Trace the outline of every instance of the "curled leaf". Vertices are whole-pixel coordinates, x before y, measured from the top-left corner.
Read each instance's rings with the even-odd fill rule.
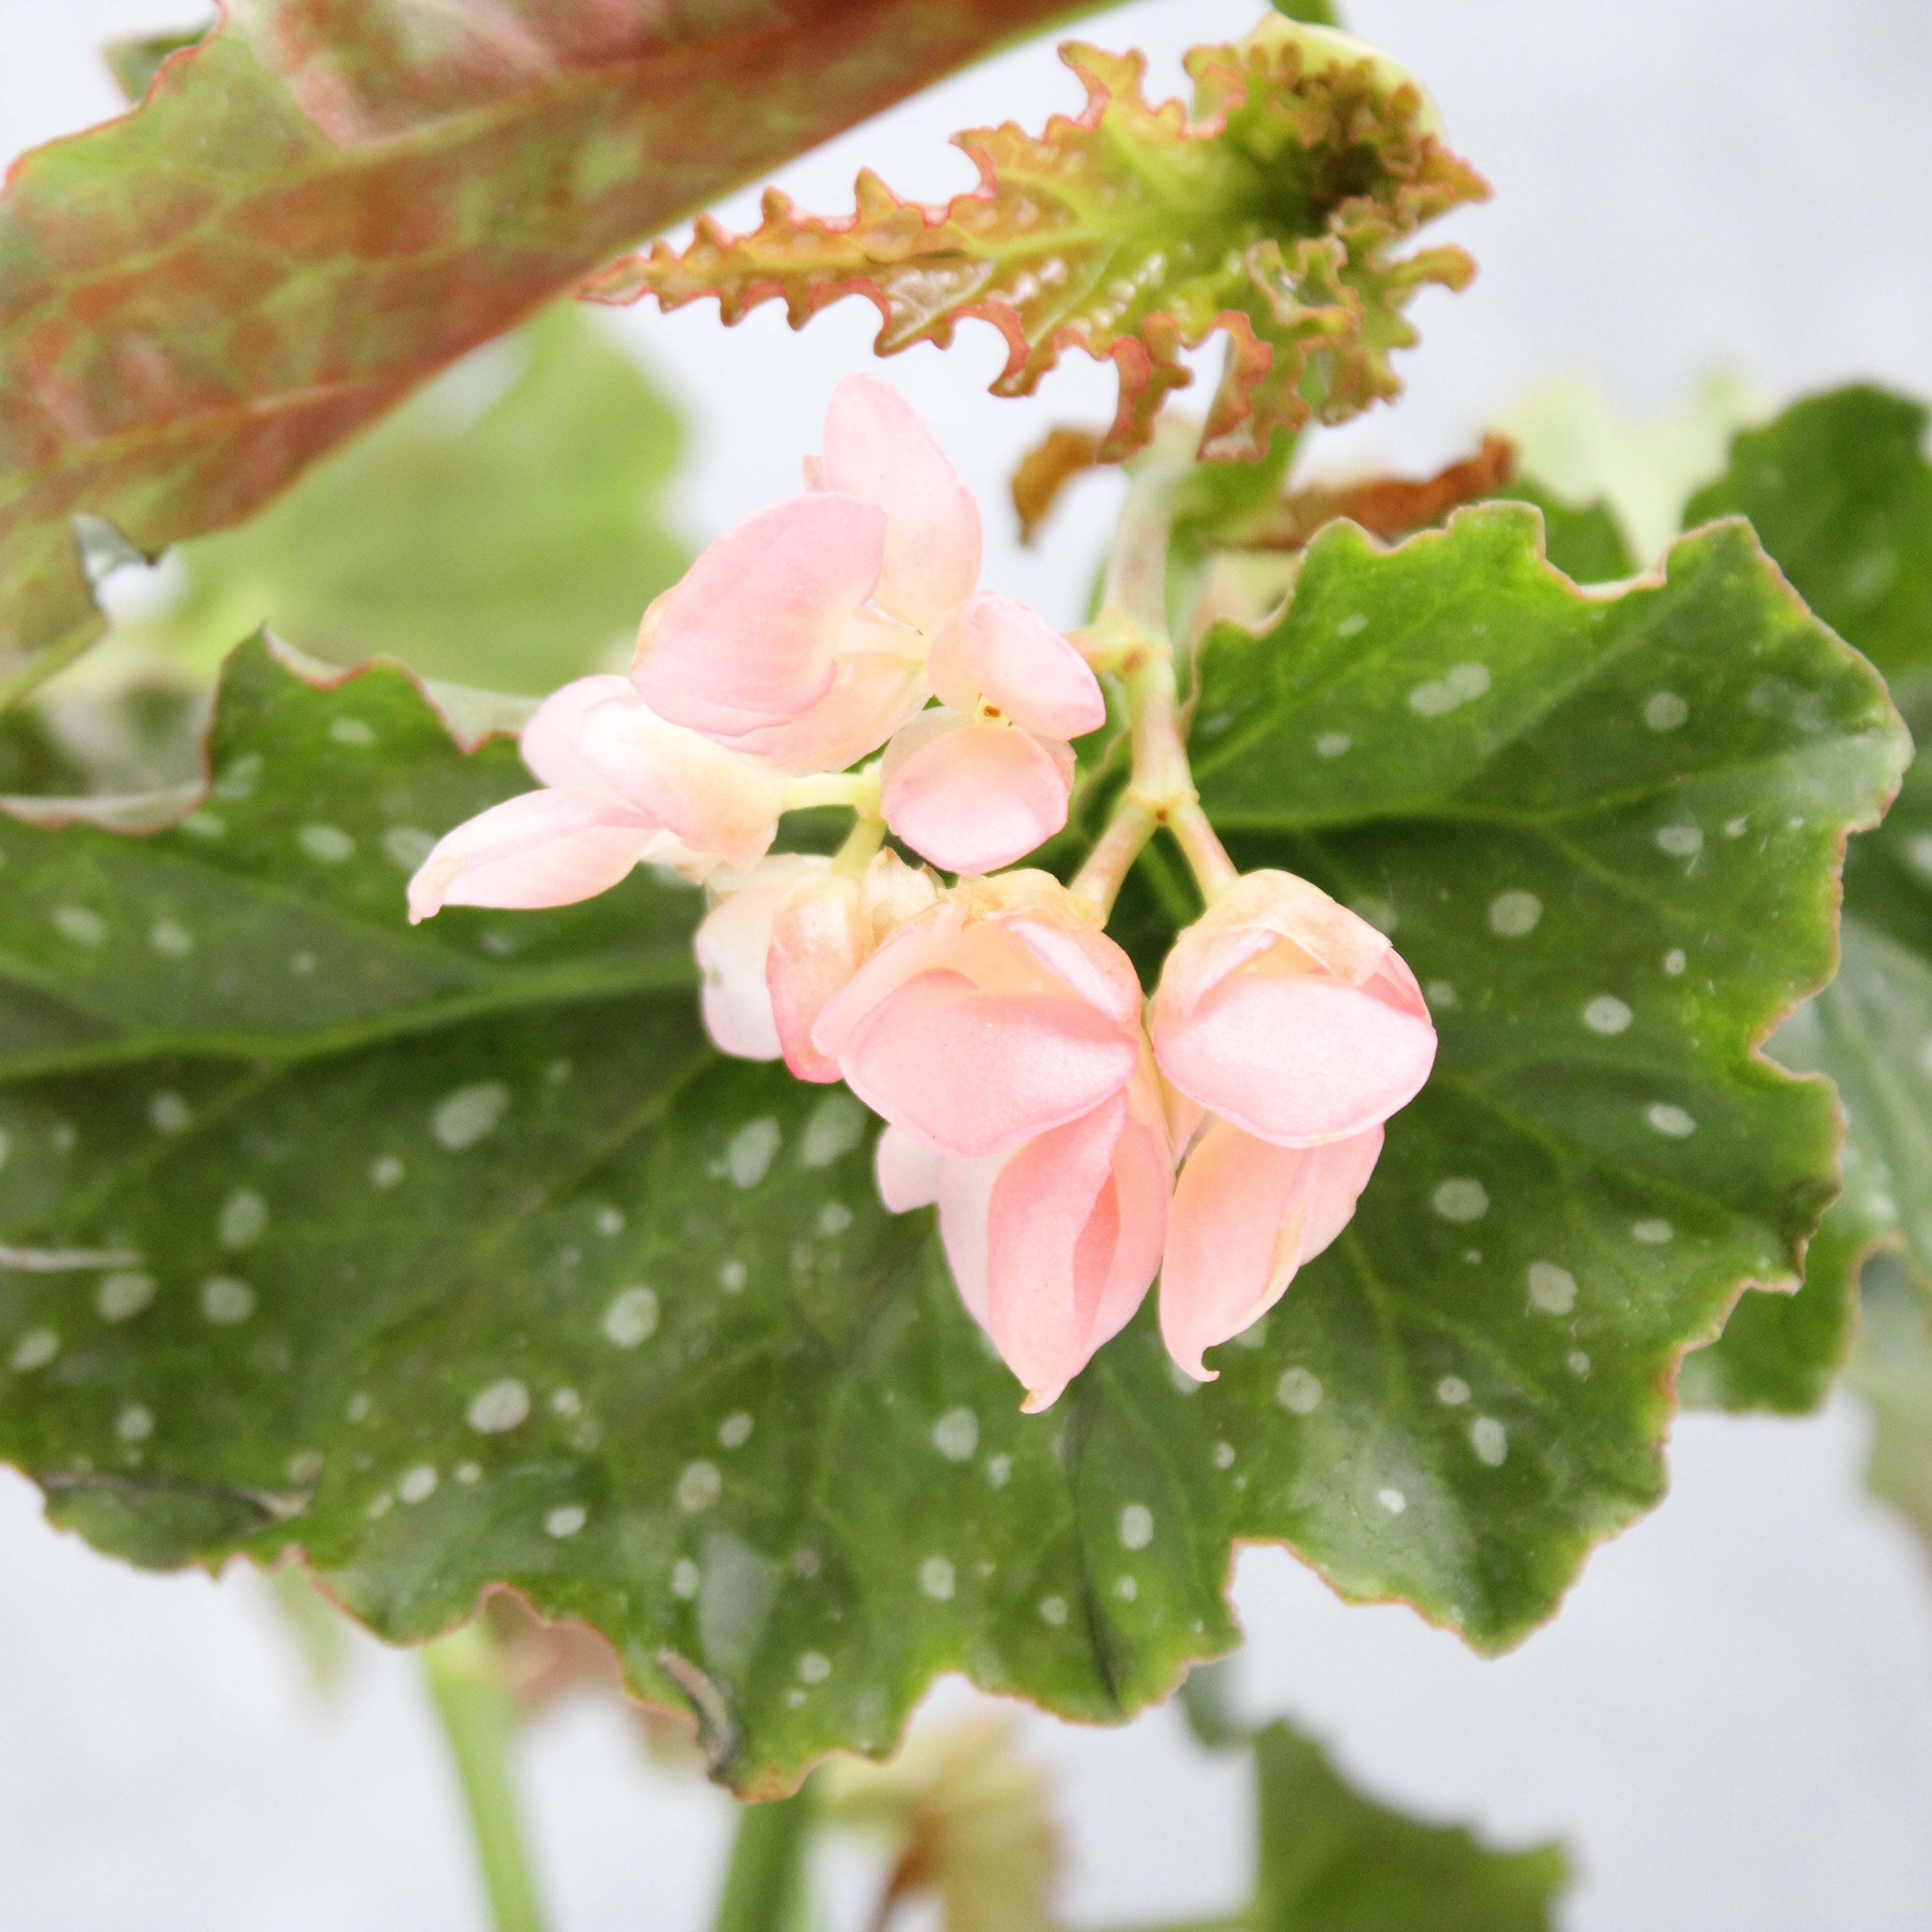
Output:
[[[1011,123],[954,137],[981,170],[980,185],[942,207],[904,201],[869,170],[858,177],[853,214],[832,219],[807,214],[774,190],[756,231],[735,238],[705,218],[682,254],[664,244],[612,265],[584,286],[588,298],[622,303],[651,294],[668,310],[711,296],[729,324],[768,300],[783,299],[795,328],[846,295],[864,295],[882,313],[877,352],[890,355],[923,340],[948,346],[960,320],[976,316],[1001,330],[1010,352],[994,392],[1027,395],[1069,348],[1116,364],[1120,405],[1099,454],[1116,461],[1146,443],[1166,395],[1192,381],[1182,353],[1224,332],[1230,355],[1202,439],[1205,458],[1258,460],[1278,429],[1342,420],[1399,392],[1389,354],[1417,339],[1402,310],[1423,285],[1465,286],[1474,264],[1454,247],[1396,256],[1391,250],[1431,219],[1489,192],[1480,176],[1447,149],[1423,92],[1402,70],[1348,37],[1272,16],[1241,44],[1196,47],[1186,60],[1197,88],[1193,114],[1174,100],[1152,106],[1142,93],[1146,58],[1070,44],[1062,56],[1088,89],[1081,115],[1054,117],[1037,138]]]

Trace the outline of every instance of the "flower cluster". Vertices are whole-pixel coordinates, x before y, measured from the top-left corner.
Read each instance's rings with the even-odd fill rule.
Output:
[[[933,1204],[961,1298],[1026,1388],[1029,1410],[1044,1408],[1135,1312],[1158,1275],[1163,1338],[1182,1370],[1209,1379],[1203,1352],[1248,1327],[1347,1224],[1381,1150],[1382,1123],[1417,1092],[1432,1067],[1436,1038],[1415,978],[1381,934],[1303,880],[1273,870],[1236,877],[1215,845],[1205,915],[1178,937],[1150,1001],[1095,897],[1037,869],[999,873],[1065,826],[1073,764],[1069,740],[1103,722],[1106,706],[1087,658],[1030,611],[977,589],[981,544],[977,508],[942,452],[895,391],[861,376],[838,390],[807,493],[738,524],[646,614],[631,676],[581,679],[547,700],[524,732],[522,754],[544,788],[502,803],[446,836],[410,883],[413,918],[451,904],[553,906],[603,891],[642,860],[707,880],[714,904],[695,937],[707,1028],[727,1053],[784,1061],[803,1080],[844,1082],[887,1123],[876,1155],[882,1198],[898,1213]],[[783,811],[837,802],[858,812],[854,836],[837,858],[770,851]],[[882,845],[886,830],[955,884]],[[1148,740],[1178,746],[1171,715]]]

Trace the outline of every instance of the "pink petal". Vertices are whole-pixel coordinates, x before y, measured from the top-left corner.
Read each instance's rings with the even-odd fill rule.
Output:
[[[933,689],[945,704],[971,714],[981,700],[1026,730],[1043,737],[1071,740],[1098,728],[1106,722],[1106,704],[1095,674],[1074,646],[1029,609],[992,593],[978,593],[942,622],[928,655],[928,673]]]
[[[978,582],[981,560],[981,528],[976,503],[930,431],[898,391],[875,377],[856,374],[843,380],[835,391],[825,424],[821,470],[823,486],[880,506],[887,517],[883,567],[874,596],[880,608],[918,629],[930,632],[945,611],[967,598]]]
[[[789,894],[800,882],[829,868],[829,860],[804,855],[783,854],[765,860],[724,892],[696,931],[693,947],[702,978],[701,1005],[707,1031],[720,1050],[735,1057],[762,1061],[779,1059],[783,1051],[768,985],[768,962],[775,917]]]
[[[812,1046],[811,1031],[827,1001],[851,982],[870,950],[861,880],[828,872],[803,880],[786,896],[772,926],[766,974],[772,1011],[786,1063],[795,1075],[807,1081],[829,1083],[841,1078],[837,1060]]]
[[[1174,1196],[1161,1276],[1160,1314],[1164,1341],[1176,1364],[1198,1380],[1215,1378],[1203,1362],[1203,1352],[1240,1334],[1280,1298],[1299,1266],[1326,1247],[1348,1222],[1381,1149],[1383,1130],[1378,1126],[1349,1140],[1307,1149],[1276,1147],[1221,1121],[1212,1126],[1183,1166]]]
[[[1041,964],[1060,978],[1083,1000],[1124,1027],[1138,1026],[1144,1003],[1140,983],[1131,962],[1119,945],[1098,932],[1056,926],[1041,920],[1012,916],[1005,922],[1005,927]]]
[[[858,1021],[837,1059],[849,1085],[870,1107],[932,1146],[969,1159],[991,1154],[1085,1114],[1118,1090],[1134,1072],[1138,1048],[1117,1026],[1080,1000],[1050,993],[984,993],[960,972],[938,969],[916,974]],[[825,1049],[828,1031],[822,1018],[814,1040]]]
[[[412,924],[451,904],[534,910],[575,902],[602,892],[620,882],[640,860],[676,846],[675,839],[645,816],[602,792],[548,788],[511,798],[455,827],[440,841],[409,883],[408,902]]]
[[[876,1172],[882,1202],[890,1213],[901,1214],[938,1202],[945,1157],[889,1124],[879,1138],[875,1156]]]
[[[741,869],[755,865],[769,848],[784,806],[786,787],[781,776],[757,760],[720,746],[699,733],[669,724],[627,691],[623,697],[590,705],[577,724],[574,742],[581,760],[610,788],[693,847],[720,854]]]
[[[780,770],[797,774],[843,770],[878,748],[925,703],[928,691],[922,660],[903,653],[919,641],[907,632],[861,614],[846,626],[829,685],[813,704],[781,722],[759,724],[720,741],[765,760]]]
[[[803,495],[752,514],[708,548],[679,584],[648,613],[631,680],[660,716],[708,734],[728,737],[794,717],[821,698],[833,682],[833,659],[847,622],[873,593],[885,550],[886,517],[877,506],[846,494],[829,492]]]
[[[1255,1136],[1284,1146],[1305,1146],[1356,1134],[1387,1118],[1413,1098],[1427,1079],[1435,1057],[1437,1037],[1427,1018],[1377,996],[1375,986],[1359,990],[1324,979],[1251,970],[1224,980],[1198,1004],[1188,1021],[1176,1024],[1155,1001],[1151,1031],[1161,1071],[1182,1092]]]
[[[1116,1096],[1083,1118],[1030,1140],[1016,1153],[997,1177],[989,1198],[986,1326],[1001,1355],[1028,1390],[1024,1409],[1034,1413],[1049,1406],[1092,1355],[1095,1318],[1120,1232],[1121,1205],[1113,1156],[1125,1119],[1125,1102]]]
[[[949,1269],[965,1307],[983,1330],[988,1330],[987,1274],[990,1204],[993,1187],[1013,1155],[1010,1151],[978,1159],[942,1158],[938,1201],[941,1233]]]
[[[545,785],[591,790],[605,789],[602,780],[584,760],[575,744],[576,729],[589,709],[611,698],[628,698],[632,693],[628,679],[600,674],[581,678],[566,685],[546,698],[522,729],[518,748],[525,765]]]
[[[962,724],[952,729],[925,728],[923,717],[906,730],[922,734],[908,756],[888,760],[883,797],[883,814],[894,833],[942,870],[980,874],[1008,865],[1044,842],[1065,825],[1071,777],[1047,746],[1023,730],[1002,724]]]

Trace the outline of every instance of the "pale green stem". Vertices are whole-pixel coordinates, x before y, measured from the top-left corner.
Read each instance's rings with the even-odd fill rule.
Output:
[[[861,813],[833,860],[834,872],[854,878],[864,875],[882,844],[887,829],[884,818],[876,813]]]
[[[544,1922],[527,1858],[511,1762],[518,1723],[515,1703],[503,1679],[496,1646],[480,1627],[472,1626],[425,1645],[419,1653],[429,1691],[461,1783],[496,1932],[543,1932]]]
[[[816,1805],[813,1781],[810,1780],[789,1799],[746,1805],[741,1810],[722,1896],[714,1921],[714,1932],[784,1932],[797,1922],[802,1893],[805,1859]]]
[[[876,762],[858,772],[816,774],[792,779],[787,786],[783,809],[788,812],[826,807],[849,806],[864,814],[877,813],[881,795],[880,766]]]
[[[1120,677],[1126,687],[1132,736],[1132,763],[1128,784],[1105,832],[1072,882],[1071,891],[1083,908],[1104,921],[1128,872],[1158,826],[1170,826],[1206,898],[1212,902],[1238,874],[1198,804],[1186,751],[1167,608],[1167,562],[1182,491],[1194,474],[1193,431],[1185,423],[1164,424],[1155,443],[1137,464],[1109,562],[1102,615],[1086,634],[1089,661]]]

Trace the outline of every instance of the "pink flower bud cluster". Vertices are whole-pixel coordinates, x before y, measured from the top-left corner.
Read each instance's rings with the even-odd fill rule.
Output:
[[[856,376],[837,391],[807,493],[738,525],[647,612],[631,675],[581,679],[546,700],[523,733],[521,752],[543,788],[500,804],[448,834],[410,883],[413,919],[453,903],[530,908],[572,902],[611,887],[640,861],[673,866],[709,883],[714,905],[695,935],[706,1028],[726,1053],[786,1063],[803,1080],[844,1082],[888,1123],[876,1152],[882,1199],[897,1213],[933,1204],[958,1291],[1040,1410],[1130,1318],[1158,1275],[1161,1333],[1181,1369],[1210,1380],[1203,1352],[1247,1328],[1348,1223],[1381,1150],[1383,1122],[1419,1091],[1432,1065],[1436,1036],[1414,977],[1382,934],[1302,879],[1270,870],[1239,878],[1175,943],[1152,1001],[1098,916],[1044,872],[994,872],[1065,826],[1077,736],[1104,721],[1098,682],[1074,646],[1023,608],[976,590],[981,543],[977,508],[941,451],[895,391]],[[875,796],[887,826],[913,852],[959,878],[951,887],[887,849],[846,861],[769,850],[798,783],[840,771],[884,746]]]
[[[1023,870],[944,890],[882,854],[864,880],[834,883],[819,870],[747,887],[766,896],[753,919],[728,896],[699,931],[713,1036],[730,1050],[784,1058],[805,1079],[841,1079],[888,1123],[876,1156],[882,1198],[896,1212],[936,1202],[945,1248],[962,1298],[1027,1389],[1026,1408],[1044,1408],[1134,1313],[1158,1274],[1161,1332],[1176,1363],[1196,1378],[1212,1379],[1203,1352],[1249,1327],[1346,1226],[1381,1150],[1384,1121],[1420,1090],[1433,1062],[1436,1036],[1413,975],[1381,934],[1304,880],[1276,871],[1246,874],[1178,939],[1149,1003],[1126,956],[1048,874]]]

